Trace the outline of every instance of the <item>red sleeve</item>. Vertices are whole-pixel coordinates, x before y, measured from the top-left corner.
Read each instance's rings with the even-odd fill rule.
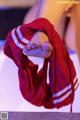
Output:
[[[45,79],[45,76],[48,76],[42,73],[46,73],[46,72],[44,72],[43,70],[40,72],[40,74],[37,73],[38,65],[33,64],[27,57],[27,56],[24,55],[23,53],[23,47],[24,47],[24,45],[26,45],[29,41],[27,38],[29,38],[30,39],[29,36],[31,36],[31,33],[28,34],[28,30],[27,33],[26,33],[26,30],[27,30],[27,25],[25,25],[25,27],[23,27],[24,25],[20,26],[12,30],[12,31],[9,32],[8,36],[6,37],[6,42],[4,46],[4,52],[5,54],[14,61],[15,64],[17,65],[18,68],[19,86],[20,86],[20,91],[21,91],[22,95],[25,99],[32,103],[32,104],[38,105],[38,106],[41,106],[45,101],[44,99],[45,99],[46,94],[45,93],[47,93],[47,85],[45,84],[45,81],[46,79]],[[28,35],[26,36],[26,34]],[[45,80],[43,80],[44,78]],[[45,71],[46,71],[46,68]],[[22,29],[22,28],[24,28]],[[41,74],[41,75],[40,74]],[[40,76],[39,75],[40,75]]]

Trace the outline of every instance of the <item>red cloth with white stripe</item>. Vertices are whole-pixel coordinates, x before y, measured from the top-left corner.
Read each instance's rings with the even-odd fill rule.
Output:
[[[7,35],[6,42],[4,48],[4,53],[14,61],[18,68],[19,82],[20,86],[20,90],[24,98],[31,103],[37,106],[43,106],[47,108],[59,108],[61,107],[72,103],[74,99],[74,92],[78,85],[78,81],[73,63],[72,62],[64,45],[60,37],[56,31],[55,31],[54,27],[47,19],[43,18],[39,18],[28,24],[25,24],[20,26],[9,32],[8,37]],[[28,57],[23,54],[23,48],[31,39],[36,32],[39,32],[37,31],[41,31],[43,32],[48,36],[49,40],[53,47],[53,50],[51,56],[47,59],[44,60],[44,64],[42,68],[39,72],[37,72],[38,68],[38,65],[36,65],[29,60]],[[47,69],[48,63],[50,63],[49,72],[49,85],[47,82]]]

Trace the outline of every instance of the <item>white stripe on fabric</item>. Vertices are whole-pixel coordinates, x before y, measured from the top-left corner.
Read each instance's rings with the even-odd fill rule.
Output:
[[[76,75],[73,81],[74,84],[78,78],[77,75]]]
[[[53,97],[58,97],[66,92],[70,89],[71,89],[72,85],[71,84],[69,85],[62,90],[58,92],[53,94]],[[77,79],[77,77],[76,75],[73,81],[73,83],[75,83]]]
[[[16,29],[12,30],[11,35],[13,39],[13,40],[16,45],[17,46],[22,49],[23,49],[24,46],[21,44],[19,42],[15,34],[15,30]]]
[[[68,91],[65,95],[60,98],[56,98],[54,101],[54,104],[60,103],[61,102],[67,98],[72,92],[72,90]],[[79,83],[77,82],[74,87],[76,89],[78,87]]]
[[[67,91],[67,90],[71,89],[71,85],[68,86],[59,92],[55,94],[53,94],[53,97],[57,97],[61,95]]]
[[[54,100],[54,104],[60,103],[61,102],[67,98],[72,92],[72,90],[70,91],[65,95],[62,97],[58,99]]]
[[[16,30],[17,33],[21,41],[27,44],[28,42],[29,44],[29,40],[23,37],[23,36],[20,30],[20,25]]]
[[[74,87],[75,91],[79,85],[78,80]]]

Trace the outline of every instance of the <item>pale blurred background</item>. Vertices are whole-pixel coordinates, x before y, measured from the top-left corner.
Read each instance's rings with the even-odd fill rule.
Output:
[[[0,6],[11,7],[27,7],[32,6],[35,2],[35,0],[0,0]]]

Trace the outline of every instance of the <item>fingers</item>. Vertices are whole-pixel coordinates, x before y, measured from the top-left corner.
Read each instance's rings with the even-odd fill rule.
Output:
[[[35,43],[31,42],[29,43],[24,47],[28,50],[31,50],[42,47],[43,46],[39,43]]]
[[[48,53],[52,51],[52,45],[48,42],[44,42],[46,43],[42,46],[43,52],[45,50],[46,53]]]
[[[46,58],[50,56],[52,52],[52,46],[49,42],[45,42],[43,45],[34,43],[30,43],[26,45],[23,49],[23,53],[24,55],[33,56],[44,58]]]

